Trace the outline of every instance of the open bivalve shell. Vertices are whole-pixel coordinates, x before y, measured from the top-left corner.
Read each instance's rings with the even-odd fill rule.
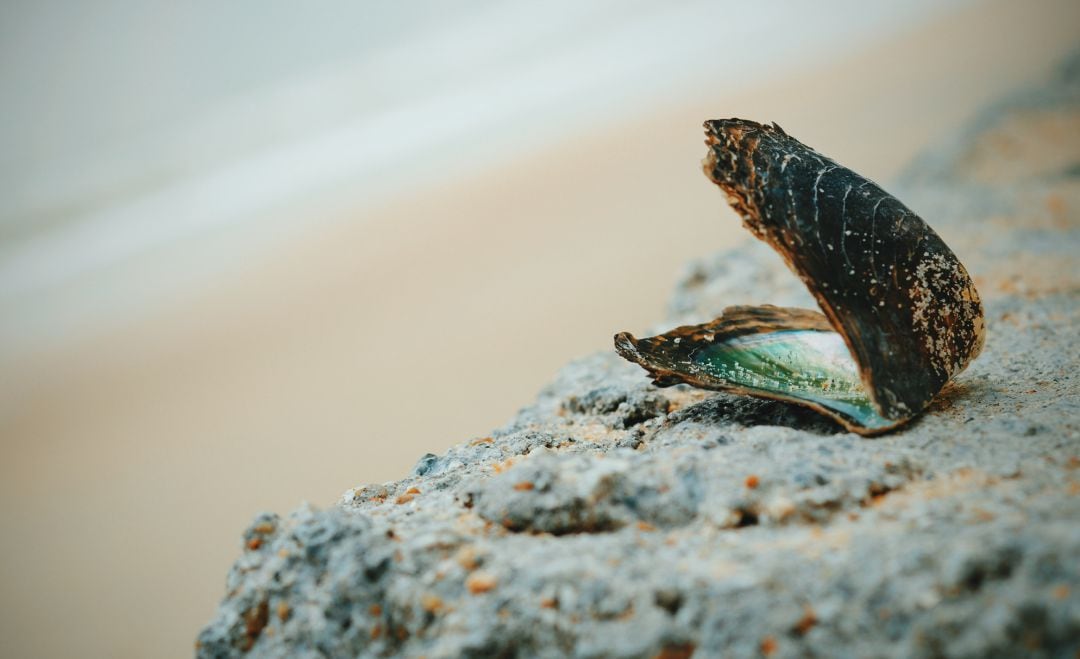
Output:
[[[618,354],[644,367],[659,387],[683,383],[698,387],[791,402],[815,409],[855,432],[868,436],[897,428],[923,411],[944,385],[980,353],[984,340],[983,309],[972,279],[952,251],[922,219],[873,182],[827,158],[786,134],[779,126],[737,119],[706,121],[708,153],[704,161],[705,174],[723,190],[749,230],[777,250],[817,300],[822,312],[766,305],[728,307],[718,319],[701,325],[680,327],[655,337],[638,339],[626,332],[614,337]]]

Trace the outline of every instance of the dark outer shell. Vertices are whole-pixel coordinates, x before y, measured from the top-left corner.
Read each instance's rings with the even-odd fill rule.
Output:
[[[871,181],[825,157],[785,133],[781,128],[738,119],[706,121],[705,125],[709,152],[703,164],[706,175],[722,188],[750,231],[776,249],[810,290],[836,330],[844,337],[860,370],[862,379],[882,415],[893,420],[909,417],[924,409],[942,386],[978,354],[984,341],[983,310],[972,280],[955,255],[923,220]]]

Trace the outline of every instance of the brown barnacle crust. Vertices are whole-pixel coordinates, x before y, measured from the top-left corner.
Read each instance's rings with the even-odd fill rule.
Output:
[[[703,164],[706,175],[723,190],[749,230],[777,250],[814,296],[831,325],[843,336],[859,368],[862,381],[883,417],[904,420],[922,411],[944,384],[980,353],[984,340],[983,309],[972,279],[952,251],[921,218],[873,182],[827,158],[786,134],[780,127],[738,119],[706,121],[708,153]]]

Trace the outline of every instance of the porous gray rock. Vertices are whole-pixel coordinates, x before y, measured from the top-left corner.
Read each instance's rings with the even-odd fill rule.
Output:
[[[261,514],[244,534],[244,552],[229,574],[225,599],[198,639],[198,656],[653,657],[896,657],[1073,656],[1080,648],[1080,326],[1080,57],[1048,88],[1028,91],[988,110],[961,137],[921,158],[901,182],[897,195],[932,223],[974,275],[987,308],[988,342],[983,355],[939,396],[927,414],[898,433],[862,439],[801,407],[686,388],[655,389],[641,370],[607,351],[573,362],[503,429],[439,455],[425,455],[403,481],[350,489],[339,504],[326,510],[302,509],[286,517]],[[690,265],[663,326],[711,319],[729,304],[770,302],[814,308],[808,295],[767,246],[752,243]]]

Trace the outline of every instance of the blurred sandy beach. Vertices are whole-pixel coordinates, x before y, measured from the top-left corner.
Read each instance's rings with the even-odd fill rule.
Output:
[[[982,2],[938,14],[843,53],[793,62],[757,83],[710,85],[667,98],[645,113],[628,110],[587,131],[547,142],[497,166],[455,174],[365,208],[313,202],[280,210],[321,216],[272,249],[242,254],[223,274],[116,328],[6,358],[0,404],[0,437],[6,454],[0,477],[0,513],[4,617],[0,617],[0,654],[7,656],[184,656],[223,592],[226,570],[240,550],[239,532],[259,510],[288,511],[304,500],[327,507],[348,487],[399,477],[422,455],[483,434],[502,423],[571,358],[609,347],[616,330],[642,331],[658,318],[684,262],[749,238],[719,192],[701,175],[702,120],[729,115],[778,122],[791,134],[839,161],[886,184],[927,144],[946,138],[985,102],[1049,74],[1057,61],[1080,43],[1080,6],[1067,0],[1036,3]],[[538,118],[524,116],[521,131]]]

